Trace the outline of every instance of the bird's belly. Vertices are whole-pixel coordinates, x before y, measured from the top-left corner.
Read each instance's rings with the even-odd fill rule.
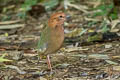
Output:
[[[46,50],[45,54],[51,54],[57,51],[61,46],[64,40],[64,34],[60,35],[62,34],[58,35],[55,35],[52,37],[51,38],[49,42],[48,41],[48,46]]]

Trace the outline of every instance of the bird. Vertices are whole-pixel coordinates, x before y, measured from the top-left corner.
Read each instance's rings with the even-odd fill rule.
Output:
[[[48,67],[52,72],[51,62],[50,61],[49,54],[51,54],[57,52],[61,47],[64,41],[64,22],[65,22],[67,17],[65,13],[63,12],[55,12],[57,13],[53,13],[50,17],[47,24],[46,28],[41,32],[41,34],[38,44],[37,48],[40,50],[43,50],[42,53],[37,53],[40,55],[48,56],[47,57],[47,59],[48,63],[47,61],[48,65]]]

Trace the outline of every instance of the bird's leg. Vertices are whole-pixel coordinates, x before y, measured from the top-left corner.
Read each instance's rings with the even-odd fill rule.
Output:
[[[37,62],[38,64],[41,58],[40,57],[40,53],[37,49],[37,54],[38,54],[37,56],[38,62]]]
[[[48,67],[51,71],[52,72],[51,62],[50,59],[49,55],[47,55],[47,61]]]

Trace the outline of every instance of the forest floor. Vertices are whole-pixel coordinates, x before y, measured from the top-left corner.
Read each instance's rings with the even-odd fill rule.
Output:
[[[68,10],[65,12],[71,16],[71,17],[69,21],[65,24],[65,40],[63,44],[63,45],[59,51],[55,53],[50,55],[51,62],[52,66],[52,73],[48,68],[47,63],[45,58],[38,60],[38,55],[35,48],[37,40],[40,38],[40,34],[47,22],[48,18],[49,15],[55,12],[56,11],[54,11],[50,13],[45,13],[41,14],[38,18],[36,18],[32,16],[28,16],[26,20],[13,20],[5,22],[0,22],[0,28],[1,26],[0,33],[0,56],[4,56],[2,55],[5,54],[3,59],[7,59],[12,61],[7,61],[0,63],[0,80],[119,80],[120,78],[120,25],[115,20],[111,21],[109,26],[111,30],[105,33],[102,33],[103,21],[102,23],[103,17],[104,16],[100,16],[95,18],[90,18],[86,15],[90,13],[91,12],[86,12],[80,9],[73,9],[77,7],[73,7]],[[118,25],[111,25],[114,23]],[[107,19],[106,22],[108,21]]]

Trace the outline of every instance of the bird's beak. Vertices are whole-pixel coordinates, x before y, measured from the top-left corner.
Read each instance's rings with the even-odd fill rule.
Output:
[[[70,21],[71,17],[70,15],[66,15],[65,18],[66,16],[64,23],[64,27],[67,26],[69,21]]]
[[[71,17],[69,16],[71,15],[66,15],[66,21],[69,21]]]

